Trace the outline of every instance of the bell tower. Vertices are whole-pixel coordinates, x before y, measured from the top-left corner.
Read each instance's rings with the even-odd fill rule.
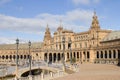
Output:
[[[90,30],[90,36],[91,40],[90,41],[90,45],[95,47],[99,45],[99,35],[100,27],[99,23],[98,18],[95,11],[94,12],[94,13],[91,25]]]
[[[99,22],[95,11],[94,12],[93,18],[90,29],[92,29],[99,30],[100,28]]]
[[[44,42],[45,42],[51,39],[51,34],[50,30],[48,26],[48,23],[47,25],[44,37]]]

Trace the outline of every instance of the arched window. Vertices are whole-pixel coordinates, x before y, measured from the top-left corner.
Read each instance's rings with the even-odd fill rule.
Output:
[[[116,52],[117,51],[113,50],[113,58],[116,58]]]
[[[75,51],[74,53],[74,59],[76,56]]]
[[[3,54],[2,59],[4,59],[5,58]]]
[[[6,59],[8,59],[8,55],[6,55]]]
[[[11,58],[9,59],[12,59],[12,55],[8,56]]]
[[[67,57],[69,60],[69,53],[67,53]]]
[[[111,50],[109,50],[109,58],[111,58]]]
[[[97,51],[97,56],[95,57],[99,58],[99,51]]]
[[[103,51],[101,51],[101,58],[103,58]]]
[[[107,58],[107,51],[105,51],[105,58]]]
[[[77,52],[77,58],[79,58],[79,52]]]
[[[87,53],[87,57],[89,60],[90,56],[89,52],[87,52]]]

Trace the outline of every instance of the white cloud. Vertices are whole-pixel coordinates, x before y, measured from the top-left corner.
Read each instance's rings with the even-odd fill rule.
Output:
[[[41,35],[45,35],[42,33],[44,33],[47,23],[48,23],[50,28],[52,32],[56,30],[57,27],[59,27],[60,21],[59,23],[60,19],[64,22],[62,23],[64,28],[67,29],[72,29],[70,30],[74,29],[74,31],[80,32],[81,30],[85,30],[89,28],[91,21],[93,12],[89,10],[76,9],[76,10],[69,11],[62,15],[55,15],[47,13],[40,14],[36,16],[33,18],[19,18],[11,16],[7,16],[2,14],[0,14],[0,30],[5,30],[10,31],[8,30],[15,32],[13,31],[25,33],[37,34],[39,33]],[[9,43],[13,42],[13,39],[7,39],[3,38],[1,39],[0,37],[1,43],[7,42]],[[14,39],[15,41],[15,38]]]
[[[72,0],[75,5],[83,4],[84,5],[95,4],[100,2],[100,0]]]
[[[0,41],[1,39],[0,44],[15,44],[16,43],[16,39],[18,38],[12,37],[0,37]],[[28,43],[29,40],[26,40],[22,38],[20,38],[19,41],[20,45],[22,43]],[[32,42],[34,42],[33,40]]]
[[[1,39],[0,44],[11,44],[15,43],[15,39],[12,38],[0,37],[0,41]]]
[[[0,0],[0,5],[2,5],[7,3],[11,1],[12,0]]]
[[[94,13],[88,10],[84,10],[76,9],[77,10],[70,11],[63,15],[55,15],[46,13],[37,15],[36,17],[32,18],[18,18],[10,16],[8,16],[0,14],[0,29],[3,29],[16,31],[25,32],[36,33],[40,33],[44,31],[46,27],[47,23],[48,23],[53,32],[59,25],[59,20],[62,19],[63,21],[64,26],[67,27],[69,26],[67,25],[71,25],[71,26],[73,25],[77,27],[78,29],[78,26],[84,26],[81,24],[85,23],[86,24],[90,23],[92,17],[92,13]],[[77,21],[77,25],[76,23]]]

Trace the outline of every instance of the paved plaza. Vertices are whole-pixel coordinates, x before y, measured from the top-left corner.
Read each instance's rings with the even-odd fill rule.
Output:
[[[56,80],[120,80],[120,67],[114,65],[106,64],[80,64],[80,71],[76,73],[71,74],[64,77],[61,77],[57,79],[53,79]]]

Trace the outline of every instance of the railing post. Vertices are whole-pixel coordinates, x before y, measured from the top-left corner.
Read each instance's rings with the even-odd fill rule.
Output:
[[[32,77],[32,75],[29,75],[29,80],[33,80]]]
[[[45,79],[44,78],[44,73],[41,73],[41,80]]]

